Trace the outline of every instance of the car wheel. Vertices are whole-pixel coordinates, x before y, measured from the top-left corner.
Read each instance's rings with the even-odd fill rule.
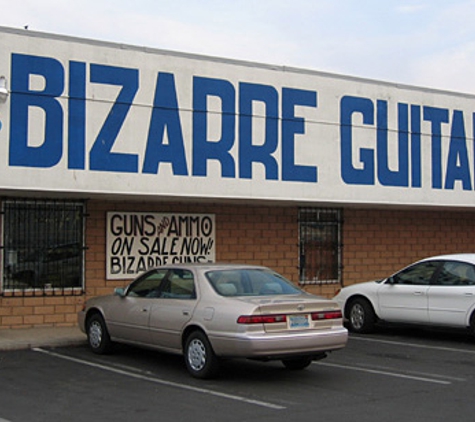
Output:
[[[470,319],[470,322],[469,331],[473,338],[474,337],[475,339],[475,313],[473,313]]]
[[[302,370],[306,368],[311,364],[312,360],[312,358],[308,357],[300,357],[302,358],[297,358],[283,359],[282,362],[285,368],[291,370]]]
[[[376,316],[371,304],[365,299],[361,298],[356,298],[351,301],[348,306],[348,314],[349,328],[352,332],[359,333],[368,333],[372,331],[374,327],[376,320]]]
[[[103,318],[100,314],[94,314],[88,319],[87,324],[87,336],[89,345],[91,349],[94,353],[101,354],[106,354],[111,350],[112,344],[105,322]]]
[[[193,331],[186,340],[184,353],[186,366],[188,370],[193,377],[202,379],[211,378],[216,375],[219,365],[219,361],[213,350],[209,341],[205,334],[200,331]]]

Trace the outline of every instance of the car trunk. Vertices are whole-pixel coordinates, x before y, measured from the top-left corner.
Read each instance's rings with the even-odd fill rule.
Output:
[[[278,320],[263,324],[265,331],[270,332],[301,331],[327,329],[331,328],[336,322],[341,320],[341,318],[335,318],[334,311],[339,312],[339,308],[336,303],[325,299],[317,300],[313,298],[302,296],[289,296],[285,297],[280,295],[262,298],[244,299],[245,300],[251,302],[257,306],[254,313],[257,315],[284,316],[281,321]]]

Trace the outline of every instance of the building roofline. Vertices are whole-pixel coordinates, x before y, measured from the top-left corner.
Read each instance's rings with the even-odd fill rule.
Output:
[[[387,81],[334,73],[312,69],[250,61],[239,59],[226,58],[215,56],[193,53],[189,53],[144,46],[85,38],[74,36],[57,34],[38,31],[0,26],[0,32],[18,35],[22,36],[78,43],[102,47],[111,48],[141,52],[148,54],[162,55],[188,59],[214,62],[247,67],[251,67],[281,72],[286,72],[305,75],[313,75],[325,78],[330,78],[356,82],[363,82],[378,85],[382,85],[398,89],[406,89],[445,95],[458,96],[464,98],[475,99],[475,95],[456,91],[445,90]]]

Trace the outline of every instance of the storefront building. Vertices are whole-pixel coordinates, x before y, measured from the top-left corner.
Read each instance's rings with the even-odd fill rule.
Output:
[[[53,325],[75,325],[77,312],[87,298],[111,292],[151,266],[175,262],[224,261],[264,265],[273,268],[309,292],[331,297],[340,286],[382,277],[418,259],[441,253],[472,252],[475,235],[475,150],[474,145],[475,97],[298,69],[191,55],[4,28],[0,28],[0,223],[0,329]]]

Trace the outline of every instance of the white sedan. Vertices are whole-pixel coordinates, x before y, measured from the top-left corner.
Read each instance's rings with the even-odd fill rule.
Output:
[[[314,360],[324,358],[328,352],[343,348],[347,341],[347,330],[343,326],[342,312],[336,302],[309,294],[299,289],[280,275],[264,267],[237,265],[205,264],[185,264],[155,268],[143,274],[124,289],[116,289],[115,294],[89,299],[78,316],[79,327],[87,334],[90,347],[94,353],[107,353],[113,341],[132,344],[184,355],[187,369],[196,378],[208,378],[216,374],[220,361],[226,358],[248,358],[262,360],[280,360],[289,369],[304,369]]]
[[[339,304],[348,323],[350,331],[361,333],[371,332],[378,321],[384,321],[393,323],[409,323],[446,327],[469,328],[475,335],[475,254],[457,254],[432,257],[417,262],[405,268],[386,279],[375,281],[355,284],[341,289],[334,298]]]

